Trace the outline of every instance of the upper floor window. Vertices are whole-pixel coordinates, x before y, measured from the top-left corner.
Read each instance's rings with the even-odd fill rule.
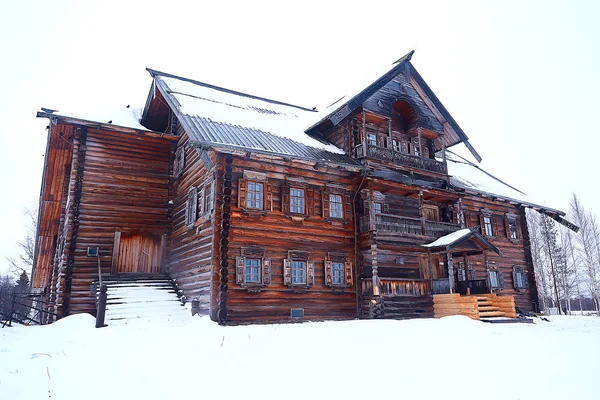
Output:
[[[509,228],[509,238],[512,239],[517,239],[518,237],[517,228],[517,224],[515,220],[511,220],[508,222]]]
[[[261,283],[261,259],[255,258],[245,258],[245,283]]]
[[[374,134],[367,134],[367,140],[368,144],[373,146],[377,146],[377,136]]]
[[[185,148],[182,146],[177,149],[175,153],[175,158],[173,168],[173,174],[175,177],[179,177],[183,172],[185,167]]]
[[[305,190],[297,188],[290,188],[290,213],[303,214],[305,213]]]
[[[269,182],[266,174],[253,171],[246,171],[245,169],[243,177],[238,180],[238,207],[250,213],[258,211],[272,211],[272,186]]]
[[[373,206],[375,213],[382,213],[383,206],[382,203],[376,202],[372,204],[374,205]]]
[[[330,194],[329,197],[329,216],[332,218],[336,218],[340,219],[343,218],[343,209],[342,196],[338,194]]]
[[[246,207],[254,209],[263,209],[263,193],[264,187],[263,183],[257,182],[249,181],[247,187],[247,202]]]
[[[484,216],[483,219],[483,231],[486,236],[493,236],[494,234],[493,228],[492,217],[490,216]]]
[[[401,146],[399,141],[394,139],[392,142],[393,144],[393,150],[397,152],[400,152],[401,150]]]
[[[186,201],[185,218],[185,223],[188,227],[192,228],[197,218],[198,193],[198,189],[195,187],[191,187],[188,192]]]

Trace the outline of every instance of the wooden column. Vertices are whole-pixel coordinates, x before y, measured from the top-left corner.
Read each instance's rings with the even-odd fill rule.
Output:
[[[418,140],[419,144],[420,160],[421,165],[423,168],[424,162],[423,151],[422,144],[422,140],[421,129],[423,129],[419,127],[418,130]]]
[[[451,253],[447,253],[446,256],[447,257],[448,273],[449,277],[448,277],[450,289],[450,293],[454,293],[454,274],[452,257]]]
[[[448,172],[447,167],[446,150],[445,142],[444,144],[442,141],[442,156],[444,168],[445,173],[447,173]]]
[[[377,260],[377,245],[372,243],[371,247],[372,265],[372,273],[373,295],[375,296],[379,296],[380,294],[380,290],[378,273]]]
[[[423,194],[422,190],[419,190],[419,196],[418,194],[419,202],[419,215],[421,222],[422,235],[426,235],[426,226],[424,217],[423,212]]]
[[[368,144],[366,130],[366,115],[364,109],[363,109],[361,114],[362,116],[362,131],[363,151],[363,157],[366,157],[368,154],[368,148],[367,150]]]
[[[466,224],[463,211],[462,204],[462,200],[463,199],[459,198],[456,204],[457,214],[458,223],[460,224],[461,228],[466,228]]]
[[[376,217],[374,208],[373,203],[374,196],[373,191],[371,187],[369,187],[369,189],[367,193],[367,203],[369,219],[369,230],[371,231],[375,231],[376,229]]]

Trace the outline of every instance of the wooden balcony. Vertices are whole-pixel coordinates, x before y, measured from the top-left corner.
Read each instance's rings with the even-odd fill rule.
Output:
[[[431,287],[431,280],[415,279],[386,278],[380,280],[380,294],[383,296],[427,296],[432,294]],[[369,296],[373,295],[373,283],[371,279],[362,279],[362,295]]]
[[[437,221],[429,221],[422,218],[416,218],[399,216],[390,214],[379,213],[374,215],[374,221],[367,215],[360,217],[359,226],[360,232],[375,231],[398,234],[405,234],[420,235],[437,238],[461,229],[460,225],[456,224]]]
[[[426,158],[396,151],[392,149],[368,144],[366,144],[366,152],[363,147],[364,145],[362,144],[356,147],[356,158],[372,158],[391,162],[410,167],[445,174],[447,174],[447,165],[443,162],[438,161],[434,159]]]

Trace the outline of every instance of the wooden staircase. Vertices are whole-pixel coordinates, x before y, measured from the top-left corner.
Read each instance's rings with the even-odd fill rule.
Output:
[[[476,296],[477,302],[477,307],[479,314],[479,318],[500,317],[504,317],[507,315],[501,311],[499,307],[494,305],[494,304],[488,297],[484,296]]]
[[[108,326],[133,324],[142,322],[157,323],[167,323],[186,320],[190,318],[190,313],[185,309],[180,299],[180,295],[173,281],[164,275],[154,274],[139,275],[135,274],[112,275],[103,277],[103,283],[107,288],[107,302],[105,322]],[[99,287],[95,287],[98,295]]]

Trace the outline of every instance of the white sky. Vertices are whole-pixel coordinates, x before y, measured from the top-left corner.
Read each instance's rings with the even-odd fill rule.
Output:
[[[373,1],[329,3],[305,0],[293,6],[285,2],[187,2],[171,0],[135,2],[117,1],[87,2],[64,1],[4,2],[0,16],[0,74],[4,86],[0,97],[0,219],[0,273],[6,272],[5,256],[16,256],[17,244],[25,233],[23,207],[37,207],[45,148],[47,120],[36,120],[35,113],[42,106],[71,112],[131,106],[143,106],[152,80],[143,68],[148,67],[255,94],[312,107],[334,102],[352,86],[352,79],[362,79],[415,48],[414,65],[461,126],[484,159],[482,166],[549,206],[566,210],[571,193],[575,190],[585,205],[600,215],[599,195],[594,175],[598,170],[595,153],[600,147],[600,132],[595,120],[600,84],[599,25],[600,1],[395,1],[383,2]]]

